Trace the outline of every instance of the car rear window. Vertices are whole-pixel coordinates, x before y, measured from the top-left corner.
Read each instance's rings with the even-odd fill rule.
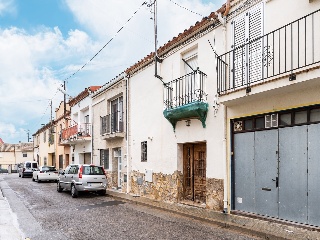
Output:
[[[29,162],[26,163],[26,168],[31,168],[31,163]]]
[[[38,164],[36,163],[32,163],[32,168],[38,168]]]
[[[83,175],[104,175],[104,172],[102,167],[96,166],[83,166]]]
[[[55,167],[43,167],[42,170],[45,171],[57,171]]]

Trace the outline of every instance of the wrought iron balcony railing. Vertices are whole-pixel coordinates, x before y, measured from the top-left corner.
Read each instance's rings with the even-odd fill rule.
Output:
[[[172,81],[164,85],[164,99],[165,109],[172,109],[181,106],[186,105],[193,102],[207,102],[207,95],[205,91],[205,85],[206,87],[205,79],[207,75],[198,69],[190,73]]]
[[[217,90],[218,94],[223,94],[245,87],[250,87],[250,85],[257,84],[281,75],[291,73],[290,80],[295,80],[294,71],[305,68],[320,63],[320,9],[301,18],[252,41],[236,48],[218,57],[217,58]]]
[[[117,111],[100,118],[100,133],[101,135],[105,134],[109,134],[114,133],[123,132],[123,112],[121,111]]]

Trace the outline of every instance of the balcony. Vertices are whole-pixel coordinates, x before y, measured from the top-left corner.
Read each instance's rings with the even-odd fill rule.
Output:
[[[205,122],[207,115],[208,110],[207,95],[205,91],[205,80],[207,75],[198,69],[190,73],[172,81],[164,85],[165,102],[164,100],[165,108],[163,112],[164,116],[172,125],[174,130],[178,121],[186,119],[195,118],[200,120],[204,129],[206,126]]]
[[[124,138],[125,136],[124,129],[123,116],[124,116],[122,111],[117,111],[103,117],[100,117],[100,133],[101,137],[105,140],[117,138]]]
[[[320,35],[318,29],[320,29],[320,9],[301,18],[252,41],[236,48],[218,57],[217,58],[217,94],[222,95],[234,92],[240,89],[246,89],[246,93],[251,92],[251,86],[264,84],[288,76],[290,81],[296,80],[296,74],[306,72],[312,68],[319,67],[320,59]]]
[[[89,123],[85,123],[81,124],[78,124],[62,130],[59,141],[60,145],[70,144],[74,144],[80,142],[87,141],[91,141],[91,124]]]

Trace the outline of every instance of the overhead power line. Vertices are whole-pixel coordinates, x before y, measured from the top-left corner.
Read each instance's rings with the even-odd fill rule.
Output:
[[[143,5],[147,4],[147,2],[143,2],[140,6],[126,22],[112,37],[96,54],[87,62],[80,68],[64,80],[65,81],[69,79],[75,75],[84,68],[85,68],[87,64],[91,62],[107,45],[111,42],[128,23],[135,15],[140,10]]]
[[[198,15],[202,17],[206,17],[204,16],[203,15],[189,9],[171,0],[168,0],[179,7],[188,11],[194,14]]]

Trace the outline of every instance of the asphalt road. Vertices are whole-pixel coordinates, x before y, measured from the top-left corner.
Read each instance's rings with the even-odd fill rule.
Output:
[[[181,239],[185,240],[192,239],[259,239],[254,237],[249,236],[213,225],[165,211],[135,204],[135,203],[116,200],[108,196],[101,196],[91,193],[83,193],[77,198],[72,198],[69,192],[58,193],[56,190],[56,183],[41,182],[41,183],[34,182],[29,178],[19,178],[17,173],[9,175],[3,175],[4,179],[2,183],[3,190],[3,194],[8,200],[13,211],[17,214],[20,227],[27,237],[33,240],[55,239],[88,240],[102,240],[110,239],[114,240],[135,239]]]

